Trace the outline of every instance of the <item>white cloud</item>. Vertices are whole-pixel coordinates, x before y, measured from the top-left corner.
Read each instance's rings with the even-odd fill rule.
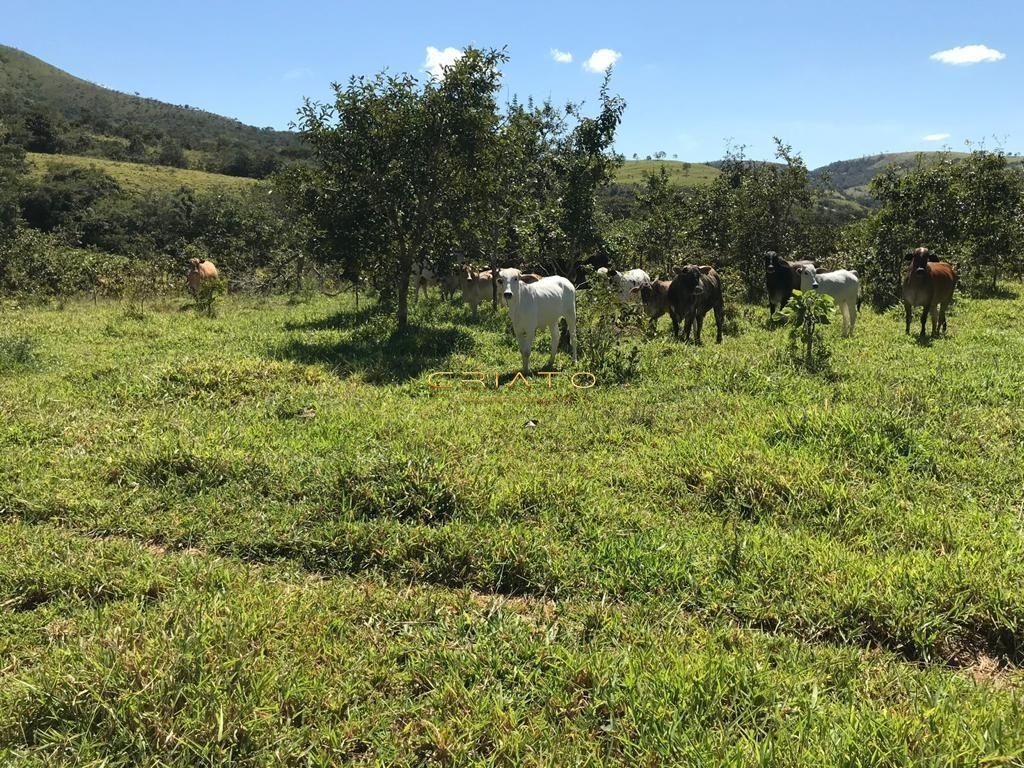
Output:
[[[974,44],[976,45],[959,46],[932,54],[929,58],[943,63],[955,65],[965,65],[999,61],[1006,58],[1006,54],[985,45]]]
[[[289,80],[294,80],[307,79],[313,77],[315,73],[310,69],[306,67],[294,67],[285,72],[282,79]]]
[[[583,63],[583,68],[590,72],[599,73],[604,72],[621,58],[622,54],[614,50],[606,48],[595,50],[586,62]]]
[[[444,69],[450,66],[463,56],[463,51],[453,47],[447,47],[443,51],[431,46],[426,47],[426,59],[423,66],[424,70],[428,71],[434,78],[440,80],[443,76]]]
[[[554,47],[551,51],[551,55],[554,60],[559,63],[571,63],[573,59],[571,52],[564,52]]]
[[[932,134],[929,134],[923,137],[923,140],[929,142],[936,142],[943,141],[950,138],[952,134],[946,133],[936,133]]]

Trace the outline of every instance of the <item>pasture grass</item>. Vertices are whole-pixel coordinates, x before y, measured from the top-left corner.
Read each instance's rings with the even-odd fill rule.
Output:
[[[903,334],[900,314],[862,312],[851,340],[829,325],[834,376],[803,374],[788,362],[785,333],[768,329],[762,309],[742,308],[737,334],[699,348],[671,340],[667,321],[641,348],[640,375],[626,384],[574,389],[567,374],[588,369],[560,354],[550,386],[536,376],[530,389],[512,376],[519,362],[506,314],[421,300],[405,332],[363,299],[359,312],[346,296],[307,300],[225,298],[215,319],[182,310],[181,300],[163,300],[141,319],[128,319],[115,303],[28,308],[4,314],[6,336],[35,340],[34,362],[0,375],[0,763],[141,765],[252,764],[512,764],[1020,765],[1024,759],[1024,713],[1018,668],[1024,648],[1024,416],[1024,339],[1017,327],[1024,300],[958,300],[946,338],[922,343]],[[481,371],[487,383],[431,389],[435,371]],[[535,345],[535,367],[547,357],[543,334]]]
[[[702,163],[692,163],[675,160],[627,160],[615,171],[615,182],[619,184],[632,185],[642,184],[646,175],[653,173],[658,173],[661,168],[665,169],[671,183],[684,187],[708,186],[720,173],[718,169]]]
[[[80,156],[27,153],[30,178],[41,179],[52,166],[67,165],[84,168],[95,167],[111,176],[124,189],[134,194],[175,191],[184,185],[200,191],[208,191],[226,188],[242,189],[256,183],[255,179],[231,176],[203,171]]]

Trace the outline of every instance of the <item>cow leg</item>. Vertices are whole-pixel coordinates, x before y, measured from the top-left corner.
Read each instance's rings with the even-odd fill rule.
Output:
[[[525,377],[529,375],[529,361],[536,330],[535,328],[529,331],[525,329],[518,334],[518,341],[522,359],[522,371]]]
[[[557,320],[551,327],[551,353],[549,362],[549,366],[553,365],[557,354],[560,338],[560,326]]]
[[[776,305],[777,304],[769,302],[770,319],[773,319],[775,311],[776,311]]]
[[[683,332],[683,340],[689,343],[691,331],[693,323],[693,315],[686,315],[685,322]]]
[[[946,304],[945,303],[940,306],[940,320],[941,330],[943,334],[947,334],[946,308]]]
[[[566,316],[567,332],[569,337],[573,363],[578,362],[577,353],[576,318],[574,306],[571,316]]]
[[[716,343],[722,343],[723,338],[724,316],[724,306],[720,303],[714,307],[716,330]]]
[[[936,304],[931,307],[932,338],[937,338],[939,334],[940,320],[940,304]]]
[[[911,304],[905,301],[904,304],[905,309],[906,329],[906,334],[910,335],[910,329],[912,318],[912,308]]]
[[[695,343],[697,345],[701,345],[702,341],[701,337],[704,318],[704,314],[697,314],[694,319]]]
[[[850,336],[853,333],[858,314],[857,300],[856,299],[849,301],[850,324]]]
[[[680,338],[679,337],[679,320],[678,315],[673,311],[670,315],[672,323],[673,329],[673,334],[676,339]]]
[[[844,301],[839,305],[843,320],[842,337],[848,337],[852,331],[852,324],[850,318],[850,309],[848,303]]]
[[[926,326],[927,320],[930,310],[930,306],[925,305],[922,312],[921,321],[921,325],[920,338],[924,339],[926,336]]]

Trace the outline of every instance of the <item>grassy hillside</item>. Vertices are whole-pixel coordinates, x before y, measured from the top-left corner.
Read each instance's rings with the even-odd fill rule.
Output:
[[[225,187],[240,188],[257,183],[255,179],[217,174],[194,170],[107,160],[100,158],[26,153],[29,164],[29,177],[41,178],[52,165],[70,165],[82,167],[96,167],[113,177],[125,191],[136,193],[173,190],[186,185],[198,190],[206,190]]]
[[[958,301],[947,338],[923,345],[904,335],[899,314],[862,313],[853,339],[837,339],[833,378],[797,373],[787,361],[785,334],[764,328],[764,308],[738,308],[742,334],[698,349],[659,335],[640,344],[642,374],[629,384],[575,390],[564,376],[527,387],[430,389],[431,371],[512,371],[519,361],[506,316],[420,301],[408,332],[345,296],[291,305],[284,300],[228,299],[217,319],[198,318],[175,301],[152,307],[140,321],[115,304],[8,310],[0,339],[0,685],[0,763],[140,765],[282,764],[493,765],[1013,765],[1024,742],[1024,536],[1021,531],[1024,416],[1024,300]]]
[[[927,164],[937,162],[942,157],[962,158],[967,157],[967,153],[952,152],[948,153],[932,152],[905,152],[873,155],[848,160],[838,161],[816,169],[812,173],[812,178],[821,179],[827,174],[831,183],[843,197],[856,202],[870,203],[869,185],[872,179],[881,173],[888,167],[893,165],[899,168],[910,168],[916,165],[919,157]],[[1009,160],[1011,164],[1024,163],[1024,158],[1012,156]]]
[[[617,172],[615,180],[618,184],[633,185],[642,183],[644,175],[652,172],[656,173],[661,168],[665,169],[673,183],[686,187],[693,186],[703,186],[709,183],[719,174],[718,170],[702,163],[689,163],[672,160],[627,160]]]
[[[222,152],[241,150],[286,159],[306,155],[296,134],[249,126],[235,120],[187,106],[172,105],[153,99],[117,92],[80,79],[18,49],[0,45],[0,105],[7,116],[24,114],[33,109],[59,115],[76,129],[72,141],[95,148],[97,152],[110,152],[118,149],[118,139],[140,134],[151,144],[150,153],[156,153],[156,143],[164,139],[172,139],[191,151]]]

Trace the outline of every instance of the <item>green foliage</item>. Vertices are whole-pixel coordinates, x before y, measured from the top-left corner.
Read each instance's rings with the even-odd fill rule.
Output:
[[[620,304],[616,288],[606,276],[591,272],[587,277],[591,288],[577,293],[577,339],[585,370],[596,377],[596,383],[601,386],[612,386],[629,382],[639,377],[641,365],[640,345],[644,342],[645,317],[637,304]]]
[[[15,139],[30,152],[65,152],[120,161],[129,160],[183,167],[191,152],[196,169],[258,177],[264,177],[283,165],[304,157],[307,153],[295,133],[253,127],[185,105],[180,106],[109,90],[72,76],[16,49],[0,45],[0,113],[19,126]]]
[[[685,249],[689,241],[690,209],[687,198],[682,191],[671,183],[668,173],[662,167],[657,174],[652,173],[644,178],[643,185],[637,189],[635,203],[629,223],[628,244],[623,249],[653,274],[674,275],[673,267],[678,265],[678,254]]]
[[[24,229],[18,231],[7,252],[0,260],[0,294],[42,298],[68,296],[84,293],[92,294],[100,277],[118,275],[131,268],[129,258],[82,249],[71,248],[56,238],[34,230]]]
[[[738,270],[745,284],[748,300],[760,299],[765,292],[763,260],[766,251],[775,251],[791,259],[806,258],[821,259],[833,250],[833,229],[818,213],[824,192],[812,184],[808,170],[801,157],[776,138],[776,156],[782,163],[762,163],[747,159],[741,149],[729,152],[719,166],[722,173],[708,187],[695,190],[693,198],[694,239],[713,257],[717,265]]]
[[[853,265],[864,270],[868,298],[880,308],[899,300],[905,254],[917,246],[927,246],[956,265],[964,289],[976,293],[994,290],[997,280],[1008,272],[1020,273],[1020,255],[1024,240],[1024,172],[1001,151],[977,149],[966,155],[919,156],[916,165],[904,172],[892,166],[873,180],[869,188],[882,207],[847,236],[851,250],[861,258]]]
[[[835,302],[831,296],[813,291],[805,292],[794,289],[793,296],[781,313],[782,321],[788,328],[791,356],[796,364],[801,365],[809,371],[823,371],[830,367],[832,352],[824,335],[821,326],[828,324],[835,311]]]
[[[45,232],[64,231],[70,243],[79,243],[78,231],[80,226],[92,207],[111,197],[119,194],[121,190],[116,181],[101,170],[61,164],[52,166],[43,179],[36,185],[26,190],[21,200],[22,216],[30,226]]]
[[[538,107],[513,102],[504,116],[495,104],[504,52],[470,49],[437,80],[418,81],[410,75],[354,78],[345,86],[336,85],[333,105],[306,103],[300,123],[322,174],[314,201],[314,222],[322,234],[321,258],[341,262],[350,280],[368,272],[387,303],[397,298],[398,325],[406,323],[408,278],[413,265],[426,262],[441,272],[451,267],[458,253],[474,262],[497,266],[526,258],[552,273],[574,275],[577,264],[602,246],[601,216],[595,202],[595,191],[610,181],[619,159],[610,149],[624,104],[609,94],[607,77],[601,91],[601,109],[596,117],[585,117],[574,104],[565,113],[576,122],[570,131],[564,118],[548,104]]]
[[[217,299],[226,294],[226,284],[223,278],[202,281],[199,286],[195,296],[195,307],[197,312],[208,317],[216,317],[217,313]]]
[[[19,198],[26,168],[24,151],[17,145],[9,141],[9,132],[3,121],[0,119],[0,254],[14,235],[20,207]],[[0,264],[0,271],[4,270]]]
[[[399,326],[406,324],[408,279],[414,264],[433,258],[439,269],[451,265],[454,253],[437,248],[447,235],[460,229],[458,217],[472,172],[496,120],[494,100],[499,81],[498,65],[506,59],[504,53],[471,49],[438,80],[431,79],[421,85],[410,75],[352,78],[346,86],[336,85],[334,105],[306,104],[302,111],[301,126],[325,180],[316,201],[315,216],[329,243],[327,250],[353,277],[369,271],[385,295],[397,294]]]
[[[0,374],[27,368],[33,365],[38,356],[38,343],[31,337],[20,335],[0,335]]]

